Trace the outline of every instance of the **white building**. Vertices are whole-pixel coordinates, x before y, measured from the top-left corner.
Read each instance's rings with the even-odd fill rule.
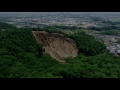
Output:
[[[118,49],[119,48],[120,50],[120,45],[116,45]]]
[[[119,54],[120,56],[120,48],[118,51],[117,49],[117,54]]]

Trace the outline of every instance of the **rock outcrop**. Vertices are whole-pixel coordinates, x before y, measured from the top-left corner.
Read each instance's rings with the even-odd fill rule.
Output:
[[[74,57],[78,55],[78,49],[76,45],[76,42],[73,40],[69,38],[65,38],[62,34],[54,33],[49,33],[45,31],[32,31],[33,34],[38,42],[38,43],[42,43],[43,45],[43,47],[46,53],[49,53],[51,57],[55,58],[55,59],[60,61],[64,61],[65,58],[70,57]]]

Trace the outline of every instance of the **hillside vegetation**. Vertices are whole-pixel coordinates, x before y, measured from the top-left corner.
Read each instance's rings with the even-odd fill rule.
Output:
[[[67,37],[71,38],[75,40],[79,49],[79,54],[78,56],[73,58],[69,57],[65,59],[67,63],[62,63],[54,59],[48,54],[43,53],[43,45],[37,43],[31,31],[36,29],[25,28],[21,28],[19,29],[15,27],[11,27],[8,25],[9,26],[5,26],[6,31],[0,31],[0,78],[120,78],[120,58],[115,56],[111,54],[105,53],[104,48],[105,50],[105,48],[104,44],[97,41],[92,36],[88,35],[83,32],[80,32],[70,35],[63,34]],[[35,30],[39,30],[41,29],[37,29]],[[0,28],[3,29],[3,28],[4,27]]]

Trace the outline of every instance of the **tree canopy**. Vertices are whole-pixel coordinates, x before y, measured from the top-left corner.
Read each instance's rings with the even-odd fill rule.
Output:
[[[105,47],[104,48],[104,44],[99,42],[95,40],[95,38],[82,32],[79,32],[65,37],[69,37],[75,40],[80,50],[78,56],[73,58],[69,57],[65,59],[67,63],[62,63],[54,59],[48,54],[44,54],[42,50],[42,45],[37,43],[31,32],[34,29],[24,28],[20,28],[20,29],[12,27],[6,27],[5,25],[6,29],[5,31],[0,31],[0,78],[119,78],[120,76],[120,58],[115,56],[114,55],[103,52]]]

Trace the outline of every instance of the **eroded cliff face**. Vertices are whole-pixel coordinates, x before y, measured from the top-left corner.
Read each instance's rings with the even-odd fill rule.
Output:
[[[76,45],[76,42],[73,40],[69,38],[65,38],[63,35],[56,33],[50,33],[43,31],[32,31],[33,34],[38,42],[43,44],[43,47],[46,53],[49,53],[51,57],[55,58],[55,59],[60,61],[64,61],[65,58],[70,57],[74,57],[78,55],[78,49]]]

